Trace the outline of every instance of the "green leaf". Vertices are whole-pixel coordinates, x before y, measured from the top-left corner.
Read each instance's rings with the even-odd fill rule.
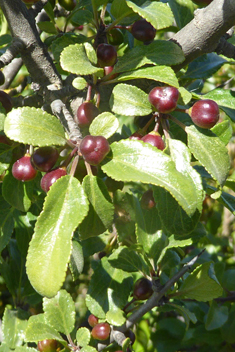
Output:
[[[27,327],[25,333],[25,341],[28,342],[36,342],[41,341],[47,339],[54,339],[58,341],[64,342],[64,341],[58,331],[57,331],[52,327],[45,322],[45,315],[43,314],[37,314],[39,315],[32,316],[29,318]]]
[[[97,63],[97,59],[98,61],[97,57],[96,52],[94,48],[90,43],[86,42],[82,45],[84,45],[85,51],[88,58],[90,62],[94,65],[98,64]]]
[[[14,228],[13,212],[14,208],[10,207],[10,205],[6,202],[2,196],[0,196],[0,254],[2,251],[8,243],[9,241]]]
[[[66,270],[72,249],[71,240],[73,232],[86,215],[88,210],[87,200],[83,190],[78,180],[71,176],[63,176],[52,185],[45,199],[43,210],[37,220],[34,234],[30,243],[27,259],[27,273],[31,283],[37,292],[48,297],[52,297],[57,293],[61,286],[65,277]]]
[[[87,175],[83,180],[83,187],[88,199],[90,203],[90,208],[87,217],[83,221],[79,227],[79,232],[83,240],[88,237],[99,235],[104,232],[112,225],[114,214],[114,207],[112,203],[107,189],[102,179],[92,175]]]
[[[139,78],[154,80],[158,82],[162,82],[168,85],[173,86],[178,88],[179,86],[177,78],[172,68],[167,66],[161,65],[163,66],[156,66],[139,69],[137,70],[124,73],[118,76],[115,80],[119,82],[120,81],[124,81],[132,79],[141,79]]]
[[[216,277],[215,277],[213,265],[211,262],[207,262],[198,266],[185,280],[180,288],[177,293],[177,297],[184,298],[193,299],[199,301],[206,302],[218,297],[222,295],[223,290]]]
[[[13,177],[12,173],[8,171],[4,178],[3,183],[2,192],[3,196],[7,202],[17,209],[24,212],[27,212],[31,205],[31,201],[33,194],[34,181],[30,181],[24,182],[18,180]]]
[[[8,169],[12,158],[12,150],[11,146],[1,143],[0,144],[0,175],[6,170]]]
[[[46,21],[42,21],[44,22],[38,22],[37,24],[40,30],[45,32],[47,33],[54,34],[58,34],[58,32],[55,26],[52,22]]]
[[[137,87],[125,84],[119,84],[114,87],[110,100],[110,104],[111,110],[115,113],[126,116],[133,116],[137,115],[142,116],[150,114],[152,111],[151,105],[148,99],[148,95],[143,91]]]
[[[90,346],[86,346],[84,347],[79,351],[82,352],[98,352],[96,351],[98,350],[93,347]]]
[[[217,135],[224,144],[226,146],[232,137],[233,131],[231,124],[229,120],[225,120],[220,123],[217,124],[210,130]]]
[[[183,174],[184,176],[192,181],[197,194],[197,209],[194,214],[189,216],[180,206],[172,196],[169,192],[159,187],[154,187],[154,197],[156,201],[157,207],[162,224],[164,229],[171,233],[178,235],[184,235],[189,233],[193,231],[199,221],[202,209],[202,203],[204,199],[204,193],[202,185],[201,177],[191,165],[190,163],[191,159],[191,155],[188,149],[185,144],[180,141],[172,139],[169,139],[168,144],[172,160],[174,161],[177,170]],[[171,221],[168,219],[171,218]]]
[[[70,259],[70,269],[73,279],[74,280],[78,279],[83,269],[84,265],[84,260],[82,247],[80,243],[76,241],[72,241],[72,251]]]
[[[22,345],[24,340],[25,330],[27,326],[27,322],[28,314],[27,312],[20,309],[14,310],[12,310],[6,307],[4,312],[2,326],[2,330],[3,338],[2,342],[12,349],[14,349],[18,346]]]
[[[117,118],[112,113],[108,112],[104,112],[100,114],[92,121],[92,122],[89,128],[89,132],[91,135],[98,136],[102,136],[106,138],[107,139],[109,138],[118,130],[119,126],[119,122]]]
[[[186,329],[188,329],[190,321],[195,324],[197,321],[197,319],[194,313],[189,310],[183,306],[175,305],[177,304],[169,303],[171,304],[167,304],[171,307],[172,310],[172,307],[181,314],[184,318],[184,320],[186,324]]]
[[[147,64],[160,65],[165,65],[169,66],[178,64],[184,61],[184,55],[182,51],[178,45],[172,42],[163,40],[157,40],[152,43],[146,46],[144,45],[136,46],[121,57],[119,59],[115,65],[112,74],[122,72],[127,72],[138,68]]]
[[[70,45],[75,44],[80,44],[85,42],[86,40],[87,42],[87,37],[79,34],[80,35],[77,35],[73,33],[69,32],[71,33],[65,33],[61,36],[55,39],[52,44],[51,46],[53,55],[56,62],[60,62],[60,56],[64,48]]]
[[[143,257],[141,254],[137,253],[133,250],[132,249],[125,246],[121,246],[110,255],[108,260],[111,265],[115,268],[121,269],[128,272],[137,272],[139,271],[146,274],[149,274],[149,270],[148,266]]]
[[[196,159],[203,165],[208,172],[219,184],[221,186],[224,184],[230,167],[230,162],[228,152],[226,148],[219,138],[212,131],[198,128],[192,125],[193,126],[186,127],[186,130],[188,138],[188,146],[190,150],[193,154]]]
[[[121,19],[126,17],[129,16],[134,15],[134,13],[131,8],[127,6],[126,0],[113,0],[111,7],[111,14],[117,19],[119,19],[119,23]]]
[[[78,346],[83,347],[89,344],[91,336],[90,331],[86,328],[84,327],[82,327],[78,329],[76,333],[76,337],[77,343]]]
[[[194,11],[195,9],[193,4],[191,0],[169,0],[169,4],[174,15],[175,20],[179,29],[181,29],[194,18]]]
[[[222,107],[227,107],[233,109],[235,109],[235,93],[233,90],[218,88],[219,89],[214,89],[210,92],[204,95],[203,94],[203,99],[211,99],[215,101],[216,103]]]
[[[75,305],[72,298],[68,292],[64,290],[60,290],[55,297],[51,298],[43,298],[43,309],[45,316],[45,321],[52,327],[56,330],[66,335],[70,334],[74,327],[75,321]]]
[[[221,66],[228,62],[227,60],[226,60],[214,53],[210,53],[201,56],[195,60],[190,63],[189,62],[188,68],[184,76],[182,77],[185,79],[192,78],[190,79],[203,78],[205,79],[210,77],[216,72],[220,69]],[[206,99],[207,94],[206,94],[202,97]]]
[[[38,146],[58,145],[63,146],[66,142],[64,130],[58,119],[56,117],[45,112],[40,109],[38,109],[31,107],[24,107],[15,109],[9,112],[5,120],[4,131],[9,138],[18,142]]]
[[[17,348],[13,351],[18,352],[35,352],[39,351],[35,348],[29,347],[25,345],[24,346],[20,346],[16,347]]]
[[[179,87],[179,90],[178,88],[180,95],[180,97],[178,101],[178,104],[181,104],[181,100],[184,105],[188,104],[191,100],[192,99],[192,95],[188,90],[183,87]]]
[[[75,74],[81,75],[85,75],[97,73],[102,73],[103,69],[102,68],[98,68],[92,65],[88,58],[86,49],[84,45],[85,44],[73,44],[75,45],[70,45],[65,48],[64,49],[61,54],[60,58],[61,66],[64,70]]]
[[[88,84],[86,80],[82,77],[78,77],[74,79],[72,83],[72,84],[75,88],[79,90],[83,90],[83,89],[87,88]]]
[[[122,326],[125,322],[126,321],[125,314],[122,309],[116,309],[118,310],[109,311],[107,312],[106,317],[107,322],[112,325],[117,326]]]
[[[73,24],[79,25],[88,24],[93,21],[93,16],[92,12],[89,11],[85,9],[81,10],[83,11],[77,11],[71,16],[71,20]]]
[[[227,322],[229,314],[228,307],[226,306],[218,306],[218,304],[214,301],[212,301],[212,303],[206,317],[205,326],[206,330],[211,331],[209,330],[214,330],[219,328],[225,324]]]
[[[91,313],[100,318],[105,319],[107,311],[115,311],[120,308],[122,308],[126,305],[132,286],[132,276],[126,273],[120,269],[117,269],[110,265],[108,258],[104,257],[97,266],[93,274],[91,279],[86,297],[86,304]],[[97,282],[99,282],[99,288],[97,291]]]
[[[126,1],[127,5],[131,8],[142,17],[144,18],[149,22],[158,30],[171,26],[173,24],[174,18],[170,8],[168,5],[161,2],[155,2],[147,1],[140,7],[131,1]]]
[[[136,182],[141,182],[156,185],[164,188],[170,192],[187,213],[190,217],[196,211],[198,200],[198,193],[193,182],[190,178],[186,178],[181,172],[177,171],[174,163],[169,156],[149,144],[139,141],[122,140],[111,145],[112,155],[112,159],[104,165],[102,166],[102,170],[109,176],[119,181]]]

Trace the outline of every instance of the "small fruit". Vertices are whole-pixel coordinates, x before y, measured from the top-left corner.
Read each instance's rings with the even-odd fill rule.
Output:
[[[97,56],[99,68],[100,67],[112,66],[116,63],[117,59],[117,53],[115,47],[109,44],[101,43],[103,44],[99,44],[97,48]]]
[[[80,145],[80,149],[81,153],[82,154],[85,161],[92,165],[98,165],[105,157],[109,152],[110,151],[110,147],[108,142],[106,138],[102,136],[92,136],[88,135],[83,138],[83,139]]]
[[[98,323],[98,324],[94,326],[91,332],[92,337],[95,339],[103,341],[108,339],[108,338],[110,334],[110,325],[107,323]]]
[[[202,128],[209,129],[211,128],[218,122],[219,118],[219,109],[218,105],[215,101],[208,99],[203,99],[205,100],[200,100],[195,103],[189,110],[188,112],[194,124]]]
[[[142,139],[141,140],[154,146],[160,150],[164,150],[165,148],[165,144],[162,138],[158,132],[153,131],[142,137]]]
[[[99,110],[93,103],[89,102],[83,102],[79,107],[77,111],[77,116],[76,114],[75,120],[80,127],[84,127],[90,125],[90,124],[95,117],[100,114]]]
[[[149,22],[144,19],[140,19],[133,24],[131,28],[131,32],[134,37],[135,38],[140,41],[147,42],[149,42],[153,40],[156,34],[156,30]]]
[[[149,298],[153,293],[152,286],[152,282],[146,278],[144,277],[139,279],[138,279],[135,284],[133,292],[133,298],[137,300],[145,300]]]
[[[72,11],[75,8],[76,4],[76,0],[58,0],[59,4],[65,9],[68,11]]]
[[[39,341],[37,345],[38,350],[41,352],[56,352],[56,350],[58,347],[58,342],[56,340],[50,339],[44,339],[46,340]]]
[[[158,112],[166,114],[174,110],[175,110],[179,96],[179,92],[177,88],[170,86],[166,86],[168,87],[156,87],[151,90],[149,94],[149,100],[151,104],[155,107]]]
[[[17,160],[13,165],[12,170],[12,174],[15,179],[22,181],[28,181],[32,180],[36,177],[37,173],[37,171],[32,165],[30,159],[30,155],[26,154],[26,155]]]
[[[58,150],[56,148],[48,146],[44,146],[46,147],[41,147],[35,150],[31,157],[31,162],[34,167],[38,170],[43,172],[47,172],[53,168],[57,160],[58,160],[59,154]]]
[[[138,132],[134,132],[129,138],[129,139],[134,140],[141,140],[143,137],[143,135]]]
[[[112,28],[111,30],[107,32],[107,36],[109,44],[114,45],[119,45],[123,43],[124,38],[123,34],[121,30],[117,28]]]
[[[113,71],[113,66],[105,66],[104,68],[104,72],[105,76],[110,75],[107,79],[107,80],[111,80],[116,78],[118,75],[118,73],[115,73],[112,75],[109,74]]]
[[[41,185],[42,190],[43,190],[47,193],[49,190],[52,184],[56,182],[57,180],[63,176],[67,175],[66,169],[61,167],[62,168],[57,168],[53,170],[52,170],[47,173],[42,177],[40,185]]]
[[[5,110],[6,112],[7,113],[11,111],[13,106],[13,104],[11,98],[8,94],[3,91],[0,90],[0,102]]]
[[[98,324],[98,319],[95,315],[91,314],[90,314],[88,318],[88,322],[91,327],[93,327]]]
[[[147,209],[148,210],[154,208],[156,204],[153,196],[153,192],[152,189],[147,190],[144,194],[143,194],[140,202],[141,206],[143,209]]]

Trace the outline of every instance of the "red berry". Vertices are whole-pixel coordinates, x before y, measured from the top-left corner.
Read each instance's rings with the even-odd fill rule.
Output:
[[[77,111],[77,115],[75,118],[75,120],[80,127],[88,126],[96,116],[100,114],[99,110],[93,103],[89,102],[83,102],[79,107]]]
[[[159,134],[158,132],[153,131],[142,137],[142,141],[145,141],[143,142],[148,143],[156,147],[160,150],[164,150],[165,146],[165,144],[162,138]]]
[[[85,161],[92,165],[98,165],[105,157],[109,152],[110,151],[110,147],[108,142],[106,138],[102,136],[93,136],[87,135],[82,141],[80,145],[80,149],[81,153],[82,154]]]
[[[152,282],[146,278],[140,278],[140,279],[136,281],[134,288],[133,295],[134,299],[139,300],[145,300],[149,298],[152,294],[153,293],[152,286]]]
[[[97,47],[97,51],[98,65],[101,67],[112,66],[116,63],[117,59],[117,53],[115,47],[109,44],[102,43]]]
[[[105,341],[103,340],[107,340],[110,334],[110,325],[107,323],[98,323],[98,324],[94,326],[91,332],[92,337],[95,339]]]
[[[12,174],[15,179],[22,181],[28,181],[32,180],[36,177],[37,173],[37,172],[32,165],[30,159],[30,155],[26,155],[16,161],[13,165],[12,170]]]
[[[209,129],[211,128],[218,122],[219,118],[219,108],[216,102],[215,101],[208,99],[204,99],[206,100],[200,100],[195,103],[189,110],[189,114],[194,124],[202,128]]]
[[[168,113],[174,110],[175,110],[179,96],[179,92],[177,88],[169,86],[165,87],[156,87],[151,90],[149,94],[149,100],[151,104],[155,107],[158,112],[167,114]]]
[[[8,94],[3,91],[0,90],[0,102],[5,110],[6,112],[7,113],[11,111],[13,106],[13,104],[11,98]]]
[[[39,341],[37,347],[40,352],[56,352],[56,350],[58,347],[58,342],[56,340],[50,339],[46,339],[42,341]]]
[[[135,38],[140,41],[147,42],[149,42],[153,40],[156,34],[156,29],[148,22],[144,19],[140,19],[133,24],[131,28],[131,32],[134,37]]]
[[[67,173],[65,169],[63,168],[57,168],[53,170],[52,170],[47,173],[42,177],[40,185],[41,185],[42,190],[43,190],[47,193],[49,190],[52,184],[56,182],[60,177],[67,175]]]
[[[57,149],[53,147],[47,146],[43,147],[41,147],[35,150],[31,157],[31,162],[34,167],[38,170],[40,171],[47,172],[52,169],[58,159],[59,155],[59,153]]]
[[[91,327],[93,327],[98,324],[98,319],[95,315],[91,314],[90,314],[88,318],[88,322]]]
[[[113,71],[113,66],[105,66],[104,68],[104,72],[105,76],[110,75],[107,79],[107,80],[111,80],[116,78],[118,76],[117,72],[115,75],[115,73],[112,75],[109,74]]]
[[[140,203],[141,203],[141,207],[144,209],[148,209],[148,210],[152,208],[156,205],[153,195],[153,193],[152,189],[150,189],[145,192],[144,193],[142,196]]]

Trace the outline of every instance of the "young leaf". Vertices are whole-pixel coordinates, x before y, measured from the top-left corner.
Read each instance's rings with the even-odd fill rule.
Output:
[[[144,182],[142,183],[157,185],[164,188],[170,192],[181,206],[185,210],[189,216],[193,215],[196,210],[198,201],[198,193],[191,178],[185,177],[181,172],[177,171],[174,163],[169,156],[149,144],[140,141],[126,140],[122,140],[111,145],[112,155],[112,159],[104,165],[102,166],[102,170],[109,176],[119,181],[136,182]]]
[[[74,79],[72,83],[72,84],[76,89],[81,90],[85,89],[86,88],[88,84],[86,80],[82,77],[78,77]]]
[[[9,138],[18,142],[26,144],[30,144],[36,146],[46,146],[57,145],[63,146],[66,142],[64,130],[58,119],[56,117],[45,112],[40,109],[38,109],[31,107],[24,107],[15,109],[13,111],[9,112],[5,120],[4,131]]]
[[[225,183],[228,173],[230,166],[230,161],[227,149],[221,141],[213,132],[209,130],[201,129],[192,125],[193,126],[186,127],[186,130],[188,138],[188,146],[190,150],[198,161],[203,165],[208,172],[214,179],[218,181],[219,185],[221,186]]]
[[[184,55],[182,51],[178,45],[172,42],[163,40],[157,40],[147,46],[137,46],[135,47],[119,58],[113,69],[112,74],[122,72],[127,72],[138,68],[147,64],[160,65],[169,65],[169,66],[178,64],[184,61]]]
[[[82,327],[77,330],[76,335],[77,345],[83,347],[89,344],[90,340],[91,337],[90,332],[87,328],[83,327]]]
[[[126,1],[127,5],[135,12],[139,14],[140,16],[144,18],[149,22],[158,30],[171,26],[173,24],[174,18],[170,8],[168,5],[161,2],[156,2],[146,1],[141,7],[136,5],[136,4],[131,1]]]
[[[207,262],[198,266],[185,280],[180,288],[177,292],[177,297],[193,299],[199,301],[206,302],[218,297],[222,295],[223,290],[216,277],[215,277],[213,265],[211,262]]]
[[[62,52],[60,58],[61,67],[66,71],[76,74],[81,75],[85,75],[97,73],[102,73],[103,69],[102,68],[98,68],[92,65],[93,64],[89,61],[85,47],[83,44],[73,44],[75,45],[70,45],[65,48]]]
[[[43,309],[45,316],[45,321],[52,327],[56,330],[66,335],[70,334],[74,327],[75,321],[75,305],[72,298],[68,292],[64,290],[60,290],[55,297],[51,298],[43,298]]]
[[[110,106],[113,112],[121,115],[122,114],[125,116],[133,116],[137,115],[142,116],[150,114],[152,110],[150,102],[148,100],[148,95],[143,91],[137,87],[125,84],[117,84],[113,90],[110,100]]]
[[[14,310],[12,310],[6,307],[4,312],[2,326],[3,339],[2,342],[6,344],[9,348],[14,349],[18,346],[22,345],[24,340],[25,328],[26,330],[27,324],[27,319],[29,315],[27,312],[20,309]]]
[[[45,314],[39,314],[32,316],[29,318],[27,327],[25,331],[25,341],[28,342],[36,342],[41,341],[47,339],[54,339],[61,342],[65,342],[64,341],[58,331],[56,331],[53,327],[46,323],[45,318]]]
[[[109,258],[103,257],[94,272],[91,279],[86,297],[86,304],[91,313],[100,318],[105,319],[107,311],[115,311],[120,308],[124,307],[127,302],[132,286],[132,275],[125,273],[123,270],[112,267],[108,261]],[[97,291],[97,282],[99,282],[99,288]]]
[[[27,259],[27,273],[31,283],[35,290],[42,295],[49,297],[53,297],[59,290],[63,282],[72,247],[71,240],[73,232],[86,215],[88,210],[87,200],[83,190],[79,182],[76,178],[69,176],[63,176],[52,185],[46,197],[43,210],[37,220],[33,237],[30,243]]]
[[[106,231],[111,225],[113,220],[114,212],[114,208],[110,197],[106,187],[102,179],[91,175],[87,175],[83,181],[83,187],[88,199],[90,203],[90,208],[87,217],[83,221],[79,227],[79,231],[82,239],[89,237],[98,235]]]
[[[91,135],[98,136],[102,136],[106,138],[107,139],[111,137],[117,130],[119,127],[119,122],[117,118],[112,113],[108,112],[104,112],[100,114],[92,121],[92,122],[89,128],[89,132]]]
[[[18,180],[13,177],[12,173],[8,171],[3,181],[2,193],[5,200],[14,207],[19,210],[25,212],[27,212],[31,205],[31,200],[33,196],[33,193],[34,181],[30,181],[24,182]]]
[[[158,82],[162,82],[168,85],[173,86],[178,88],[179,86],[177,78],[172,68],[162,65],[160,66],[155,66],[139,69],[137,70],[124,73],[118,76],[115,80],[119,82],[122,81],[126,81],[132,79],[141,79],[139,78],[154,80]]]

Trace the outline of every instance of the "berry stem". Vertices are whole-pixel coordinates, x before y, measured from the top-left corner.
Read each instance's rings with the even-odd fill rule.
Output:
[[[64,161],[60,167],[67,167],[70,162],[74,156],[77,152],[78,151],[78,147],[75,147]]]
[[[88,175],[93,176],[92,169],[91,170],[91,165],[85,161],[85,164],[87,172]]]
[[[166,139],[169,139],[170,137],[168,123],[167,125],[168,120],[164,119],[162,119],[161,122],[163,129],[164,135]]]
[[[91,99],[92,86],[89,84],[88,86],[86,98],[86,101],[90,101]]]
[[[107,27],[106,31],[108,31],[115,27],[118,28],[116,27],[117,23],[118,23],[124,18],[128,16],[128,15],[132,13],[132,10],[129,11],[131,12],[124,12],[121,16],[116,19]],[[126,29],[128,28],[126,27],[125,27]],[[94,1],[96,0],[92,0]],[[129,25],[128,27],[130,27]]]
[[[142,133],[145,134],[148,128],[154,120],[155,119],[155,115],[154,113],[150,119],[146,124],[141,130]]]
[[[70,171],[70,175],[73,176],[74,176],[78,163],[79,159],[79,157],[80,156],[76,155],[72,163],[71,169]]]
[[[183,123],[173,116],[172,115],[168,115],[169,120],[170,119],[183,129],[185,132],[186,127]]]

